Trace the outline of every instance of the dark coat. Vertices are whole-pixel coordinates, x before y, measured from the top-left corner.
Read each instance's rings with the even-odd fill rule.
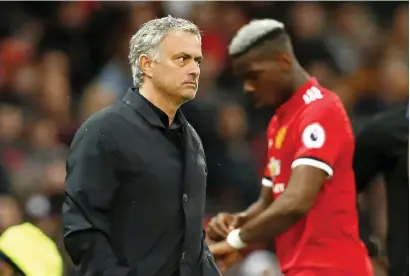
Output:
[[[130,89],[123,100],[106,109],[91,116],[79,129],[72,143],[67,162],[66,195],[63,207],[63,226],[65,246],[73,262],[80,271],[80,275],[145,276],[214,276],[219,275],[213,258],[204,240],[203,217],[205,204],[207,171],[203,148],[197,133],[180,112],[176,116],[181,126],[181,148],[177,148],[169,137],[175,135],[175,131],[165,126],[148,102],[135,90]]]

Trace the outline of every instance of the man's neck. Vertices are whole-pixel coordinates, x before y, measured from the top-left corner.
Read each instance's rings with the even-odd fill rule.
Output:
[[[299,90],[299,88],[303,86],[311,77],[300,65],[298,67],[297,65],[296,71],[294,75],[295,76],[293,82],[293,89],[292,87],[293,92],[291,93],[294,93]]]
[[[291,98],[299,89],[301,87],[308,81],[310,77],[308,73],[299,65],[297,64],[294,70],[295,70],[291,79],[290,78],[291,85],[290,83],[289,88],[286,92],[285,90],[285,95],[284,100],[275,108],[279,108],[281,106]]]
[[[176,101],[174,101],[168,97],[167,97],[165,93],[161,91],[159,91],[149,83],[144,83],[144,84],[139,90],[140,94],[144,97],[155,106],[164,112],[168,117],[170,126],[173,123],[175,116],[176,113],[179,107],[180,106],[174,102]]]

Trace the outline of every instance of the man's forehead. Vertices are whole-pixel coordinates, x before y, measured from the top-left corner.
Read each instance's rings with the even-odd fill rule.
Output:
[[[270,66],[278,61],[278,57],[281,56],[271,48],[270,45],[266,44],[259,47],[254,48],[237,57],[233,57],[233,64],[234,70],[239,72],[254,71],[260,70],[263,67]]]
[[[172,31],[165,36],[162,44],[165,46],[165,51],[171,54],[175,54],[176,52],[180,52],[188,54],[192,56],[202,56],[202,47],[200,39],[194,34],[178,31]]]
[[[244,62],[242,59],[236,58],[238,59],[234,59],[232,63],[234,72],[237,74],[240,74],[248,70],[248,63]]]
[[[195,34],[187,31],[177,30],[171,30],[167,32],[167,33],[164,37],[164,39],[187,39],[189,38],[197,41],[200,42],[200,41],[199,37]]]
[[[240,74],[250,71],[256,70],[261,62],[260,60],[253,59],[252,57],[248,55],[243,55],[245,56],[238,57],[233,59],[233,68],[235,72],[235,73]]]

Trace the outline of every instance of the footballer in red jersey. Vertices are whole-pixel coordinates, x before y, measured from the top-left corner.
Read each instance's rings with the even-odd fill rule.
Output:
[[[355,184],[352,163],[354,149],[354,139],[350,123],[343,105],[338,96],[323,87],[302,68],[295,58],[289,37],[282,23],[275,20],[267,19],[253,21],[241,29],[232,41],[229,49],[235,71],[244,78],[244,90],[253,96],[257,106],[274,106],[276,112],[269,125],[267,133],[268,145],[268,158],[260,199],[239,215],[222,213],[213,218],[209,224],[208,234],[211,239],[216,240],[227,239],[210,246],[215,256],[221,256],[267,238],[274,237],[276,254],[281,266],[282,272],[287,276],[368,276],[373,275],[370,261],[367,250],[359,237]]]

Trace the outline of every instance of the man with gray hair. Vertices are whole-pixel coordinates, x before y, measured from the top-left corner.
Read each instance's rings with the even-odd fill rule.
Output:
[[[146,22],[131,39],[129,57],[135,88],[130,89],[123,100],[91,116],[79,129],[72,143],[67,162],[66,194],[63,210],[64,242],[71,259],[82,275],[145,276],[214,276],[220,275],[206,244],[202,221],[204,211],[207,171],[202,144],[196,132],[186,120],[179,109],[182,104],[196,96],[202,56],[200,31],[197,26],[186,20],[169,16]]]

